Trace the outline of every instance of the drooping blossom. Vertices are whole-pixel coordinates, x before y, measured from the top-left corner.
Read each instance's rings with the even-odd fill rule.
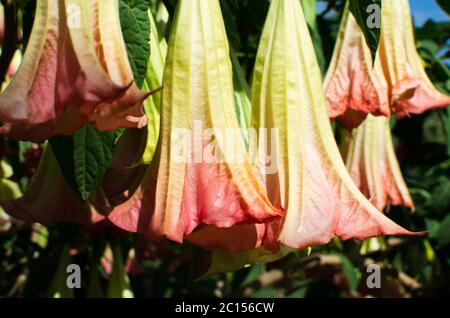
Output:
[[[356,129],[352,132],[352,136],[348,138],[345,153],[345,157],[347,168],[355,183],[362,192],[379,210],[383,211],[387,206],[394,205],[402,205],[413,209],[413,203],[403,177],[395,154],[389,121],[386,117],[382,116],[375,117],[369,114],[365,121]]]
[[[151,161],[156,145],[159,129],[159,93],[156,93],[144,102],[145,111],[152,119],[148,126],[148,132],[144,129],[128,129],[121,136],[116,145],[112,160],[99,185],[86,203],[81,202],[67,183],[54,156],[50,146],[46,146],[38,167],[36,175],[22,198],[10,201],[6,200],[0,203],[11,214],[24,221],[31,222],[38,222],[48,225],[61,221],[69,221],[89,225],[104,220],[103,216],[111,207],[120,204],[129,199],[139,185],[146,171],[146,164]],[[144,88],[157,87],[161,85],[163,67],[165,55],[152,46],[152,57],[149,61],[148,71],[144,83]],[[149,155],[149,162],[142,162],[142,152]],[[151,37],[157,36],[156,30],[152,29]]]
[[[325,81],[325,88],[329,114],[331,118],[340,118],[346,128],[351,129],[358,126],[369,114],[389,116],[393,113],[397,113],[401,116],[412,114],[420,114],[432,108],[447,107],[450,103],[450,97],[444,95],[435,88],[429,79],[424,69],[422,61],[415,46],[414,31],[408,0],[385,0],[382,6],[382,17],[380,42],[374,64],[362,32],[355,19],[349,11],[348,2],[345,9],[332,60]]]
[[[97,188],[86,202],[82,202],[64,178],[59,165],[50,145],[45,145],[38,167],[32,179],[23,196],[7,197],[1,197],[0,205],[10,215],[25,222],[31,223],[36,222],[47,225],[51,225],[60,221],[77,223],[88,227],[104,220],[104,215],[113,207],[129,199],[139,185],[146,171],[146,166],[140,163],[142,151],[141,146],[145,143],[147,135],[143,129],[131,129],[125,131],[118,141],[110,165],[101,180]]]
[[[104,218],[97,212],[93,206],[87,203],[82,203],[70,187],[66,182],[61,172],[57,161],[53,154],[51,147],[47,145],[44,150],[36,173],[30,183],[23,196],[16,198],[3,198],[0,202],[0,206],[10,215],[25,222],[33,223],[36,222],[46,225],[52,224],[58,221],[65,221],[83,224],[91,224],[99,221]]]
[[[413,234],[393,222],[371,204],[358,189],[352,180],[341,157],[334,138],[327,112],[320,72],[315,56],[314,49],[299,1],[295,0],[272,0],[257,55],[253,81],[252,106],[252,127],[278,130],[277,137],[266,140],[259,132],[256,142],[259,149],[266,149],[268,144],[274,144],[277,151],[277,173],[269,174],[264,164],[259,166],[261,178],[273,204],[282,206],[285,210],[284,219],[262,224],[236,226],[229,229],[219,229],[211,226],[200,229],[192,234],[187,240],[210,249],[223,249],[233,252],[252,249],[263,246],[276,252],[281,246],[297,248],[326,244],[335,236],[345,239],[355,238],[360,240],[383,235],[409,235]]]
[[[108,217],[116,225],[129,231],[144,233],[147,237],[158,238],[165,236],[172,240],[180,242],[198,226],[202,224],[209,224],[221,227],[230,227],[236,224],[255,223],[264,222],[278,217],[282,212],[272,206],[258,181],[246,152],[235,110],[233,96],[232,69],[229,57],[229,49],[224,25],[218,0],[180,0],[178,4],[171,32],[163,84],[161,112],[161,132],[157,151],[147,174],[142,184],[131,199],[112,210]],[[220,133],[224,134],[230,129],[235,132],[226,138],[219,138]],[[206,137],[200,131],[213,131],[215,135]],[[238,162],[228,146],[241,156]],[[213,153],[222,155],[222,160],[208,156]]]
[[[77,0],[38,0],[36,4],[36,13],[32,31],[20,68],[6,89],[0,96],[0,119],[4,124],[0,129],[0,133],[11,138],[36,141],[43,140],[58,134],[70,134],[89,122],[93,123],[100,131],[113,130],[122,127],[143,127],[146,123],[146,117],[143,112],[142,103],[147,95],[139,90],[133,80],[133,76],[121,32],[117,0],[105,1],[95,0],[91,1]]]

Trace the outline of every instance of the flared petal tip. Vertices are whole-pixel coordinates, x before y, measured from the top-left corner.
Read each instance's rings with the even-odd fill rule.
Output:
[[[402,118],[407,117],[411,114],[422,114],[428,110],[445,108],[450,105],[450,96],[445,95],[432,86],[431,86],[424,80],[420,78],[407,78],[400,82],[399,82],[394,92],[395,99],[393,101],[394,109],[397,113],[397,118],[401,119]]]
[[[392,229],[384,230],[380,231],[377,233],[365,234],[367,233],[358,233],[360,234],[355,233],[355,235],[351,236],[344,235],[338,236],[339,238],[343,240],[347,240],[354,239],[362,241],[368,239],[376,237],[393,236],[407,236],[416,237],[423,236],[427,234],[427,231],[415,232],[407,230],[399,226],[396,226]]]

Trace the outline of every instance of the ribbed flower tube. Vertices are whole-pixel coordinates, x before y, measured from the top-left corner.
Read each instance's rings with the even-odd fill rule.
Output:
[[[351,136],[347,138],[345,156],[346,165],[355,183],[362,192],[379,210],[383,211],[387,206],[394,205],[402,205],[409,208],[413,208],[414,206],[407,187],[402,175],[397,158],[395,153],[389,121],[386,117],[382,116],[377,117],[370,115],[367,118],[357,129],[353,130]]]
[[[277,172],[273,173],[267,170],[265,165],[259,165],[260,174],[272,203],[277,206],[281,205],[285,210],[284,218],[264,225],[245,225],[231,229],[220,229],[209,227],[199,230],[189,237],[190,242],[212,249],[224,249],[233,252],[257,247],[263,245],[275,251],[281,246],[297,248],[326,244],[335,236],[345,239],[362,239],[386,235],[414,235],[389,219],[366,199],[354,183],[345,166],[336,143],[328,116],[320,72],[316,59],[313,46],[299,1],[295,0],[272,0],[257,55],[253,81],[252,104],[252,125],[259,132],[261,128],[268,130],[275,129],[277,133],[275,138],[267,138],[259,133],[256,141],[257,149],[266,149],[274,144],[277,154],[276,158]]]
[[[143,112],[142,103],[148,94],[141,92],[133,81],[133,77],[121,31],[117,0],[105,1],[67,0],[63,1],[53,0],[37,0],[35,19],[29,41],[20,67],[10,83],[0,96],[0,119],[4,124],[0,129],[0,133],[14,139],[40,141],[59,134],[70,134],[89,122],[94,123],[99,130],[112,130],[122,127],[143,127],[146,123],[146,118]]]
[[[382,5],[382,21],[380,42],[374,64],[372,62],[369,49],[364,39],[364,35],[348,8],[348,2],[344,12],[340,30],[330,66],[324,83],[330,118],[339,118],[347,129],[352,129],[361,124],[368,114],[389,116],[396,112],[400,117],[410,114],[420,114],[430,109],[446,107],[450,104],[450,97],[446,96],[437,90],[431,82],[424,69],[422,61],[416,49],[411,13],[408,0],[385,0]]]
[[[261,223],[277,218],[283,212],[273,207],[254,173],[242,136],[236,113],[233,96],[232,67],[230,62],[228,42],[218,0],[180,0],[178,4],[171,31],[163,83],[160,138],[155,157],[141,186],[131,199],[112,210],[108,218],[118,226],[130,231],[144,233],[147,237],[158,238],[165,236],[172,240],[180,242],[199,225],[206,224],[222,227],[230,227],[236,224]],[[220,135],[232,130],[225,138]],[[211,154],[221,154],[221,159],[215,156]]]

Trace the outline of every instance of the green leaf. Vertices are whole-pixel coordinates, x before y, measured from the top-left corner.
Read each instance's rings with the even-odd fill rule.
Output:
[[[116,244],[113,249],[113,270],[109,282],[107,290],[107,298],[134,298],[133,292],[131,289],[130,281],[128,275],[125,270],[125,266],[123,260],[122,253],[120,245]]]
[[[71,262],[72,258],[69,253],[70,249],[69,246],[65,245],[62,251],[57,268],[56,272],[50,285],[49,291],[48,292],[48,296],[52,298],[74,298],[74,290],[69,288],[68,287],[66,281],[67,275],[66,271],[67,267]]]
[[[429,202],[430,204],[429,208],[433,211],[444,211],[450,207],[450,180],[443,176],[439,176],[436,181],[436,185],[433,189],[432,197]]]
[[[322,75],[326,74],[326,62],[323,47],[322,39],[320,34],[318,25],[317,20],[317,0],[302,0],[301,3],[304,14],[310,33],[312,39],[316,54],[318,62]]]
[[[420,51],[420,49],[426,50],[429,54],[434,55],[435,55],[439,52],[440,48],[438,44],[434,41],[429,39],[424,39],[426,40],[422,40],[418,41],[417,46],[417,47]]]
[[[98,264],[94,264],[91,269],[91,272],[89,277],[89,281],[88,290],[86,294],[86,298],[104,298],[104,293],[101,284],[100,273]]]
[[[265,287],[267,288],[263,288],[256,291],[250,296],[253,298],[275,298],[279,297],[279,295],[278,290],[272,287]]]
[[[233,12],[228,3],[226,0],[220,0],[220,4],[223,17],[225,26],[226,28],[227,36],[231,46],[236,50],[240,49],[241,42],[240,44],[240,39],[239,32],[238,32],[235,20],[235,12]]]
[[[352,13],[359,25],[364,34],[367,43],[370,49],[373,61],[375,60],[376,53],[378,48],[380,38],[381,26],[381,0],[350,0],[349,5],[350,12]]]
[[[358,278],[356,270],[350,259],[343,254],[339,253],[335,254],[340,258],[342,264],[342,268],[347,278],[349,284],[349,288],[351,293],[355,293],[357,290],[359,281]]]
[[[450,244],[450,215],[448,215],[440,224],[438,229],[437,229],[435,233],[435,237],[440,247]]]
[[[133,73],[135,81],[140,88],[143,84],[147,68],[147,64],[150,54],[150,45],[149,41],[150,27],[150,23],[148,14],[149,4],[148,0],[120,0],[119,6],[120,12],[120,17],[123,36],[126,45],[128,56]]]
[[[317,0],[302,0],[301,3],[304,15],[308,25],[312,28],[316,28],[317,24],[317,20],[316,16],[317,12]]]
[[[449,15],[450,15],[450,2],[447,0],[437,0],[437,2],[442,9]]]
[[[304,298],[306,295],[308,290],[308,286],[302,286],[286,296],[286,298]]]
[[[75,133],[73,136],[58,136],[50,139],[50,144],[57,159],[63,175],[66,181],[77,194],[82,201],[88,200],[92,192],[96,189],[108,166],[110,164],[117,140],[123,130],[119,130],[114,132],[98,132],[94,126],[90,125],[86,125]]]

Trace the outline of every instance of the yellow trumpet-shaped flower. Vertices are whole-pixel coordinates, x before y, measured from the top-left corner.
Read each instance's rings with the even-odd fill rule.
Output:
[[[260,174],[272,203],[285,209],[284,218],[262,225],[244,225],[230,229],[204,228],[196,232],[188,239],[192,242],[210,248],[221,248],[231,251],[250,249],[263,245],[275,251],[280,245],[295,248],[304,248],[309,246],[326,244],[335,236],[345,239],[362,239],[385,235],[409,235],[413,234],[393,222],[371,204],[358,189],[352,180],[340,155],[331,127],[327,112],[320,72],[316,59],[313,46],[299,0],[272,0],[257,55],[253,81],[252,106],[252,117],[253,127],[267,129],[275,129],[277,133],[275,138],[267,138],[259,133],[256,141],[258,149],[266,149],[268,144],[275,146],[277,156],[277,173],[271,173],[263,163],[259,165]]]
[[[415,45],[414,32],[408,0],[385,0],[382,7],[382,21],[380,41],[374,65],[372,63],[369,49],[364,39],[364,35],[353,16],[349,12],[348,3],[345,9],[334,53],[325,81],[325,89],[330,118],[340,118],[345,126],[350,129],[356,127],[364,120],[368,113],[388,116],[392,113],[397,113],[401,116],[412,114],[419,114],[432,108],[447,107],[450,103],[450,97],[444,95],[435,88],[427,76]]]
[[[395,154],[389,122],[387,118],[383,116],[376,117],[369,115],[365,121],[356,129],[352,132],[352,136],[348,138],[345,153],[347,167],[355,183],[366,197],[381,211],[387,206],[392,205],[402,205],[413,209],[413,203],[403,177]]]
[[[200,225],[209,224],[221,227],[230,227],[236,224],[264,222],[278,217],[282,212],[272,206],[254,172],[246,150],[236,113],[233,95],[232,69],[224,24],[218,0],[180,0],[173,20],[163,81],[160,139],[155,156],[142,184],[131,199],[113,209],[108,218],[118,226],[130,231],[143,233],[152,238],[167,237],[172,240],[180,241]]]

